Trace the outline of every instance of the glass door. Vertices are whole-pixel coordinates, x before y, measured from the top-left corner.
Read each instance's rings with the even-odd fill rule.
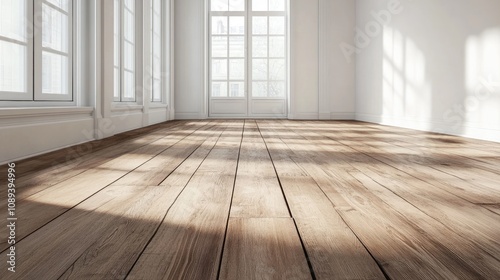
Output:
[[[286,79],[287,75],[286,22],[286,0],[211,0],[210,5],[209,26],[209,116],[214,117],[286,117],[287,86]]]

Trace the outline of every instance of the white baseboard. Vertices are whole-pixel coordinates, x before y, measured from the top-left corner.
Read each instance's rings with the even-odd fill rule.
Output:
[[[330,120],[354,120],[356,116],[357,115],[353,112],[332,112],[330,115]]]
[[[0,155],[0,163],[14,161],[60,149],[66,147],[79,144],[90,141],[95,140],[94,133],[94,119],[89,117],[85,119],[60,122],[37,123],[32,125],[10,126],[0,128],[0,146],[2,146],[2,152]]]
[[[206,117],[200,115],[200,113],[196,112],[191,113],[175,112],[175,120],[191,120],[206,119]]]

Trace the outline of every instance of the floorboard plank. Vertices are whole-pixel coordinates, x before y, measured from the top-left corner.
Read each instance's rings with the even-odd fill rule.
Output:
[[[231,217],[249,218],[262,217],[272,218],[273,217],[290,217],[287,206],[272,163],[262,137],[257,129],[255,121],[250,121],[246,120],[240,155],[234,194],[230,214]]]
[[[230,218],[228,228],[221,268],[220,279],[226,280],[241,279],[312,279],[307,263],[293,220],[290,218]]]

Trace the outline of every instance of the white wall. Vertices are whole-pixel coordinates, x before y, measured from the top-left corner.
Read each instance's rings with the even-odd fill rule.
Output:
[[[497,13],[500,9],[500,0],[479,0],[475,1],[461,0],[421,0],[417,1],[405,0],[372,0],[368,1],[358,0],[357,5],[356,26],[365,32],[357,37],[358,48],[356,82],[356,118],[360,120],[484,139],[500,141],[500,18]],[[377,24],[373,12],[381,13],[390,12],[390,18],[384,17],[384,25],[377,33]],[[368,34],[366,34],[366,25],[370,26]]]
[[[290,10],[291,19],[290,48],[291,55],[290,104],[289,118],[296,119],[346,119],[353,119],[355,106],[355,63],[346,61],[339,46],[341,42],[353,40],[354,36],[353,30],[355,23],[355,1],[349,0],[292,0]],[[205,118],[207,114],[205,103],[206,94],[205,83],[205,29],[204,25],[205,17],[205,11],[204,0],[175,0],[175,9],[175,115],[176,119],[190,119]]]
[[[204,31],[205,11],[204,0],[175,0],[175,22],[174,26],[175,30],[175,65],[174,69],[175,83],[175,119],[193,119],[206,118],[205,101],[205,79],[204,75],[205,63],[205,29]]]

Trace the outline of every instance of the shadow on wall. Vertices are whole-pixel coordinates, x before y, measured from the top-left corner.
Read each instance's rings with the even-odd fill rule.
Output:
[[[497,1],[483,0],[474,2],[462,1],[404,1],[400,1],[401,13],[393,14],[383,25],[380,37],[373,40],[370,47],[366,49],[367,55],[359,55],[360,62],[357,67],[372,69],[368,71],[360,69],[362,75],[357,79],[362,89],[358,94],[358,114],[380,114],[381,122],[393,125],[460,135],[493,139],[484,134],[488,131],[500,132],[500,21],[496,12],[500,6]],[[375,15],[387,9],[389,3],[397,0],[388,1],[368,1],[358,2],[358,7],[361,18],[358,22],[362,26],[376,19]],[[375,98],[369,96],[375,94],[372,89],[382,89],[378,96],[381,102],[369,102]],[[364,87],[362,83],[368,83],[371,87]]]

